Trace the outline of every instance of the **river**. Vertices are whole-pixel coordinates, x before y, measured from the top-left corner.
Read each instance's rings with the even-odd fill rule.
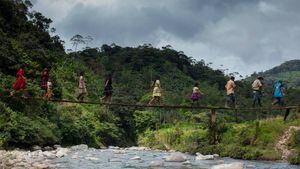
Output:
[[[150,168],[173,169],[210,169],[214,167],[217,169],[221,169],[221,167],[234,168],[229,166],[232,164],[238,164],[237,169],[243,168],[244,169],[300,169],[300,166],[290,165],[287,163],[282,162],[260,161],[255,161],[237,160],[229,158],[218,158],[216,154],[213,159],[207,160],[198,160],[198,156],[185,153],[171,152],[156,150],[150,150],[146,148],[140,148],[136,147],[126,148],[110,147],[106,149],[100,149],[88,148],[84,145],[74,146],[70,148],[60,148],[56,150],[42,152],[41,150],[33,152],[27,151],[16,151],[3,153],[2,150],[2,163],[5,155],[7,163],[12,163],[5,166],[2,164],[0,168],[11,168],[15,167],[26,168],[47,168],[70,169],[119,169],[123,168],[130,169],[145,169]],[[13,157],[12,161],[8,160],[7,158],[12,158],[12,154],[16,154],[21,157]],[[22,166],[17,164],[17,162],[23,162]]]

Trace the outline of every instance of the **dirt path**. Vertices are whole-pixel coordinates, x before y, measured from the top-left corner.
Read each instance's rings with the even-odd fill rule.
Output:
[[[298,130],[300,130],[300,126],[290,126],[284,133],[280,138],[277,144],[276,145],[276,149],[280,152],[282,153],[282,158],[283,160],[287,160],[288,158],[291,154],[291,150],[289,150],[287,146],[288,142],[290,139],[292,135],[293,131]]]

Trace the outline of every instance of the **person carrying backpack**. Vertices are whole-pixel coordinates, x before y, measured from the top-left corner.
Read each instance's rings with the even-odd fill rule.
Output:
[[[274,105],[278,104],[279,106],[283,106],[284,104],[283,100],[284,94],[284,88],[283,84],[281,80],[280,80],[276,82],[274,86],[274,95],[273,95],[275,100],[274,101],[272,104]]]

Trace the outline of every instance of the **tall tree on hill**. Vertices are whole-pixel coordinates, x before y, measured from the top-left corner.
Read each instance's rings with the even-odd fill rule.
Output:
[[[79,44],[85,44],[86,42],[83,36],[78,34],[74,35],[70,40],[72,43],[73,47],[75,47],[75,54],[77,52],[77,48]]]

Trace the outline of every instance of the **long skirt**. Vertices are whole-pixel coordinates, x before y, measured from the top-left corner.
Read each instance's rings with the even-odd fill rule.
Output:
[[[192,93],[191,97],[190,97],[192,101],[198,101],[200,98],[200,94],[198,93]]]
[[[26,83],[25,79],[21,78],[23,77],[18,77],[16,81],[13,85],[13,89],[16,90],[21,90],[21,89],[25,90],[26,88]]]

